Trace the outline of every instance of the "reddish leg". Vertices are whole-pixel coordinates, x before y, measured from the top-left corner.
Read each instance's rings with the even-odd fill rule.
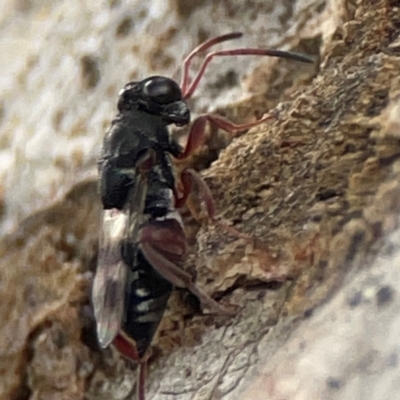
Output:
[[[139,368],[139,375],[137,379],[137,399],[140,400],[145,400],[145,386],[146,376],[147,362],[147,358],[145,359],[140,361]]]
[[[239,237],[249,242],[253,242],[253,238],[250,236],[243,233],[221,221],[216,219],[216,210],[212,194],[208,186],[196,171],[189,169],[184,169],[181,174],[181,181],[183,189],[182,197],[176,199],[175,206],[178,208],[182,207],[186,204],[190,212],[197,221],[201,222],[201,217],[194,205],[190,202],[190,197],[189,197],[194,186],[198,187],[198,196],[201,202],[205,204],[207,215],[210,221],[225,230],[225,232],[234,236]]]
[[[190,169],[184,169],[181,173],[181,181],[183,189],[182,197],[176,199],[175,204],[176,208],[181,208],[186,204],[194,185],[198,188],[198,195],[201,202],[204,202],[207,211],[207,215],[212,222],[216,222],[215,215],[215,208],[214,203],[211,192],[208,186],[204,181],[194,170]],[[188,204],[188,207],[195,218],[198,220],[200,219],[195,209]]]
[[[259,120],[251,123],[243,124],[236,124],[219,115],[209,114],[204,114],[195,119],[190,130],[185,148],[176,158],[180,160],[185,159],[195,152],[203,144],[205,137],[205,126],[207,122],[230,133],[233,133],[245,130],[258,125],[267,120],[276,117],[270,114]],[[176,189],[175,194],[175,204],[176,208],[180,208],[187,204],[191,212],[196,219],[200,220],[198,213],[188,200],[194,184],[198,187],[200,200],[204,202],[206,206],[208,216],[212,222],[216,222],[215,215],[215,208],[211,193],[208,187],[198,174],[194,171],[190,169],[184,169],[181,174],[181,183],[183,187],[182,194],[180,198]],[[243,237],[243,235],[238,232],[233,228],[224,225],[225,229],[238,236]]]
[[[145,386],[147,363],[147,357],[140,358],[137,351],[135,344],[121,332],[114,338],[113,344],[118,351],[124,356],[131,360],[139,363],[138,371],[137,386],[137,400],[145,400]]]
[[[233,133],[245,130],[258,125],[269,119],[274,118],[274,115],[269,114],[265,117],[257,121],[245,124],[236,124],[219,115],[211,114],[205,114],[200,116],[193,122],[184,151],[176,158],[181,160],[186,158],[190,155],[203,144],[205,137],[205,126],[207,121],[211,124],[230,133]]]
[[[184,260],[186,255],[186,239],[181,224],[175,219],[170,218],[162,221],[152,221],[142,228],[140,242],[140,248],[143,254],[157,272],[175,286],[187,289],[198,297],[203,306],[221,314],[235,315],[236,312],[229,310],[218,303],[209,296],[193,282],[192,277],[181,269],[178,264]]]

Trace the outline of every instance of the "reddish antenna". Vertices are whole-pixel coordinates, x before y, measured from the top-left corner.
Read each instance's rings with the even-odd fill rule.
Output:
[[[242,37],[244,33],[238,32],[233,32],[233,33],[222,35],[211,39],[203,43],[193,50],[185,59],[183,63],[183,73],[181,85],[181,88],[184,99],[188,99],[192,96],[205,72],[208,65],[215,56],[230,56],[245,55],[268,56],[284,58],[312,64],[314,61],[310,57],[297,53],[271,49],[249,48],[239,48],[228,50],[215,51],[207,54],[200,69],[195,78],[190,84],[189,79],[189,73],[190,63],[193,57],[203,51],[208,49],[214,45],[225,41]]]
[[[191,61],[193,57],[202,52],[219,43],[233,39],[239,38],[243,36],[243,33],[239,32],[234,32],[213,38],[212,38],[202,43],[198,46],[184,59],[183,64],[183,74],[181,84],[181,89],[185,99],[191,96],[185,96],[189,82],[189,70]]]

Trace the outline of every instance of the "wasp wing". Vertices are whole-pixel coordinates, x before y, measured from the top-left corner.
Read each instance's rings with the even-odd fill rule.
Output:
[[[124,311],[125,293],[127,266],[122,257],[122,243],[126,240],[133,241],[137,240],[140,224],[142,218],[147,190],[146,178],[139,172],[136,176],[135,183],[128,197],[128,202],[123,210],[112,209],[102,211],[102,228],[100,236],[98,263],[94,280],[92,297],[98,337],[100,345],[104,348],[111,344],[120,329]]]
[[[126,267],[122,259],[120,245],[124,235],[128,217],[125,212],[115,209],[104,210],[102,214],[102,229],[100,238],[98,262],[93,287],[93,304],[99,342],[103,348],[108,346],[113,340],[118,332],[121,322],[123,313],[126,273]]]

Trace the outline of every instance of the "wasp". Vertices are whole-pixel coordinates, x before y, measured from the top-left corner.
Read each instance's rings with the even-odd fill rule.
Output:
[[[169,297],[174,287],[185,288],[197,296],[203,306],[218,312],[231,314],[232,310],[219,304],[204,292],[182,268],[187,252],[187,245],[182,220],[178,210],[185,204],[193,187],[197,184],[199,195],[211,220],[215,220],[215,208],[209,188],[194,171],[185,168],[177,178],[174,173],[173,159],[184,160],[203,144],[207,122],[228,132],[242,131],[264,122],[269,116],[248,124],[237,125],[218,115],[204,114],[195,119],[188,135],[186,146],[182,147],[170,135],[168,125],[187,126],[191,120],[187,100],[192,96],[212,59],[217,56],[254,55],[281,57],[308,63],[312,61],[308,56],[295,53],[276,50],[252,48],[239,48],[212,52],[208,54],[194,79],[190,79],[189,69],[193,57],[218,43],[241,37],[242,33],[234,32],[211,39],[198,46],[184,59],[181,85],[164,76],[153,76],[140,81],[129,82],[120,92],[117,106],[118,112],[105,136],[99,163],[99,182],[101,201],[103,206],[98,261],[93,287],[93,303],[98,339],[102,348],[114,345],[125,357],[140,363],[137,387],[139,400],[145,400],[145,382],[146,354],[165,311]]]

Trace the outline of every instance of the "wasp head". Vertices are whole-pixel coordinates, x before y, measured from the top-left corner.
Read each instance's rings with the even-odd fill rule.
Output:
[[[168,124],[174,123],[178,126],[187,125],[190,121],[190,111],[183,99],[182,93],[180,88],[176,82],[168,78],[160,76],[153,76],[139,82],[130,82],[122,89],[119,95],[118,108],[120,112],[135,110],[141,110],[153,115],[161,116],[164,121]]]

